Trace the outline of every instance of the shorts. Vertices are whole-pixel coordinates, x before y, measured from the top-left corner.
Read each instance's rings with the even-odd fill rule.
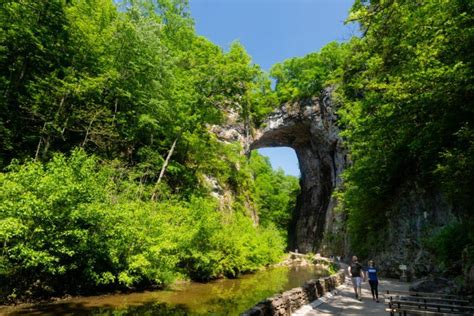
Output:
[[[361,277],[352,277],[352,283],[354,287],[361,287]]]

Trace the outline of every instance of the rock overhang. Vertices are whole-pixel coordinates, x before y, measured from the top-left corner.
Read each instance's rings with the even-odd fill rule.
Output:
[[[310,140],[310,122],[291,122],[290,124],[278,126],[277,128],[272,128],[262,132],[260,137],[251,143],[249,149],[252,150],[260,148],[271,147],[290,147],[294,149],[305,146]]]

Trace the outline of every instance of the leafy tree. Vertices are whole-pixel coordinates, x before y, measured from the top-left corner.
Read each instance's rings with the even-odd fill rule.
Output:
[[[333,42],[323,47],[320,52],[312,53],[300,58],[292,58],[285,61],[283,63],[274,65],[270,72],[271,76],[276,79],[276,93],[280,102],[296,99],[310,97],[319,95],[324,87],[329,84],[334,82],[337,77],[341,75],[341,66],[345,56],[347,53],[346,44],[340,44]]]
[[[473,110],[472,86],[473,34],[472,21],[473,5],[466,1],[356,1],[349,19],[359,21],[364,36],[351,42],[351,55],[345,60],[342,86],[343,106],[339,112],[346,127],[343,135],[348,139],[353,165],[346,173],[344,200],[350,212],[350,228],[356,244],[363,244],[384,227],[384,211],[399,188],[409,182],[417,182],[425,187],[436,186],[447,186],[453,195],[453,203],[460,216],[472,215],[472,176],[472,138]]]

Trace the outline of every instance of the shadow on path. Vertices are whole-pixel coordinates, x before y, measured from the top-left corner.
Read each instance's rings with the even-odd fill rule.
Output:
[[[346,276],[345,283],[337,288],[337,293],[334,295],[329,295],[324,298],[304,306],[291,315],[293,316],[322,315],[389,315],[385,312],[384,299],[384,294],[387,289],[394,290],[400,290],[404,291],[408,290],[410,283],[404,283],[391,279],[387,279],[379,280],[379,303],[373,300],[368,282],[362,282],[362,301],[358,301],[355,297],[354,291],[350,279]]]

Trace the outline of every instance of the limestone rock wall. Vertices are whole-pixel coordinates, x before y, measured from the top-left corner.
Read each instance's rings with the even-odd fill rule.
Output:
[[[441,228],[453,219],[452,209],[450,204],[446,201],[441,193],[435,189],[427,190],[417,186],[416,184],[410,184],[400,190],[396,197],[392,200],[392,205],[386,212],[387,229],[380,237],[381,248],[385,250],[381,253],[375,254],[374,258],[380,269],[386,276],[395,277],[399,277],[401,273],[399,267],[400,263],[408,266],[408,274],[414,279],[433,273],[436,274],[440,272],[435,264],[435,259],[424,244],[425,240],[431,236]]]
[[[216,125],[208,126],[209,130],[222,142],[227,143],[232,143],[239,142],[242,146],[242,150],[241,154],[244,155],[248,152],[249,127],[245,124],[239,114],[236,110],[230,109],[224,113],[225,122],[221,125]],[[236,199],[235,192],[230,188],[224,184],[220,184],[217,179],[209,175],[203,177],[202,182],[211,190],[211,195],[219,201],[219,208],[222,210],[229,210],[231,205]],[[255,225],[258,225],[259,219],[257,212],[250,196],[244,196],[244,204],[248,215],[252,220]],[[236,165],[236,169],[240,169],[240,166]]]
[[[286,146],[294,149],[298,159],[301,174],[300,183],[301,191],[297,201],[292,225],[289,233],[290,249],[297,249],[301,252],[319,252],[325,230],[331,229],[331,223],[327,220],[332,217],[332,210],[336,204],[332,196],[335,187],[342,182],[340,176],[347,163],[346,152],[339,136],[339,130],[336,124],[335,106],[331,100],[332,89],[328,88],[318,97],[286,103],[272,113],[264,122],[261,129],[255,130],[248,146],[249,150],[267,147],[273,147]]]

